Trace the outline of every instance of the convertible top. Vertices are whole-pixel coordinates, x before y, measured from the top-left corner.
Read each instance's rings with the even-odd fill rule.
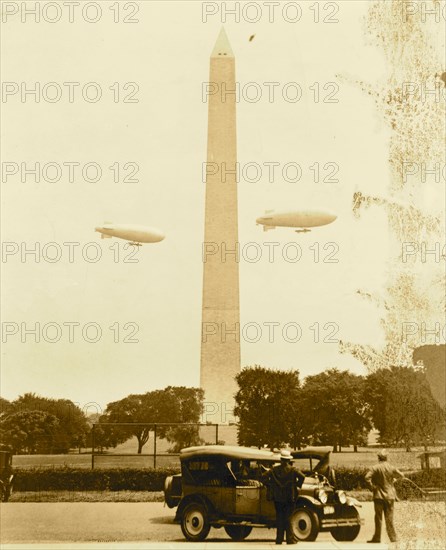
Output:
[[[308,447],[304,449],[298,451],[294,451],[291,453],[294,458],[309,458],[320,459],[324,458],[330,454],[332,450],[332,447],[327,446],[325,447]]]
[[[261,450],[254,448],[237,446],[215,445],[205,445],[186,448],[180,451],[180,460],[186,460],[192,458],[215,456],[225,457],[231,459],[237,459],[275,461],[279,461],[280,457],[279,453],[275,453],[267,450]]]

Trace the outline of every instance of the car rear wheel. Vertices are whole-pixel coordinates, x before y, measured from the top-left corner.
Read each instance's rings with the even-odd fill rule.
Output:
[[[297,509],[290,515],[290,526],[293,537],[299,541],[312,541],[316,540],[319,530],[319,519],[316,513],[308,507],[302,507]]]
[[[201,541],[205,540],[210,530],[210,525],[206,508],[200,503],[192,502],[186,506],[182,514],[181,527],[183,533],[186,539],[190,541]]]
[[[232,540],[241,541],[247,538],[252,531],[252,527],[244,525],[228,525],[224,527],[226,532]]]
[[[359,522],[360,521],[360,517],[357,509],[352,506],[343,511],[342,518],[355,519],[358,521],[358,525],[339,527],[334,528],[330,531],[333,537],[337,541],[352,541],[356,539],[360,531],[361,526]]]

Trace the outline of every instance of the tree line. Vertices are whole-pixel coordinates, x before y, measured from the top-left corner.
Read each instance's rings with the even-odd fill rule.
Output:
[[[421,367],[393,367],[379,369],[364,377],[350,372],[329,369],[319,374],[307,376],[301,384],[298,371],[281,371],[255,366],[241,371],[236,377],[239,389],[235,397],[236,402],[235,413],[239,421],[238,442],[243,445],[279,448],[287,443],[296,449],[304,445],[332,445],[334,452],[352,444],[356,452],[358,445],[366,445],[370,430],[375,427],[379,432],[379,442],[387,446],[402,446],[409,450],[411,446],[422,445],[426,448],[445,438],[446,411],[433,396],[424,371]]]
[[[203,407],[204,395],[202,389],[170,386],[162,390],[157,390],[140,394],[132,394],[122,399],[108,404],[103,414],[87,416],[79,407],[70,400],[45,398],[32,393],[27,393],[10,402],[0,397],[0,443],[17,454],[64,454],[72,449],[92,446],[92,424],[96,424],[94,431],[94,444],[97,449],[102,450],[113,447],[135,437],[137,442],[136,453],[141,453],[153,427],[139,425],[124,427],[114,425],[118,423],[153,423],[190,424],[190,426],[159,426],[156,437],[165,439],[172,444],[171,451],[176,452],[183,447],[203,443],[199,436],[198,427],[193,424],[199,422]]]
[[[433,396],[423,368],[416,367],[399,367],[381,368],[366,376],[355,375],[347,371],[332,369],[307,377],[301,382],[298,370],[284,371],[255,366],[242,370],[236,377],[239,389],[235,396],[238,437],[239,445],[276,448],[288,445],[297,448],[307,445],[331,445],[335,451],[352,444],[356,448],[365,445],[371,428],[378,429],[380,443],[390,446],[404,446],[407,450],[416,445],[430,446],[445,438],[446,411]],[[158,424],[156,435],[172,444],[168,451],[175,452],[186,446],[203,444],[198,427],[204,408],[204,394],[202,389],[170,386],[163,389],[128,396],[108,404],[103,414],[88,416],[70,400],[45,398],[29,392],[11,402],[0,398],[0,442],[16,453],[43,454],[67,453],[70,449],[92,447],[92,426],[94,422],[94,447],[99,451],[114,447],[132,438],[136,440],[136,452],[141,453],[149,438],[154,424]],[[129,426],[116,426],[116,422],[134,424]],[[136,423],[150,423],[152,426],[141,426]]]

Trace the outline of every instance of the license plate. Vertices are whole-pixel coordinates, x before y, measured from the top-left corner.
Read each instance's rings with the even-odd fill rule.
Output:
[[[332,506],[325,506],[324,509],[324,515],[334,514],[335,512],[335,508]]]

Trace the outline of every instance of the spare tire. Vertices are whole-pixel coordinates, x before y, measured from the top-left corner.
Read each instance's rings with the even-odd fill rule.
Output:
[[[174,483],[174,476],[169,476],[165,478],[164,487],[164,498],[165,502],[169,508],[173,508],[177,506],[181,498],[181,489],[178,495],[176,490],[174,490],[179,488],[177,487],[178,483]]]

